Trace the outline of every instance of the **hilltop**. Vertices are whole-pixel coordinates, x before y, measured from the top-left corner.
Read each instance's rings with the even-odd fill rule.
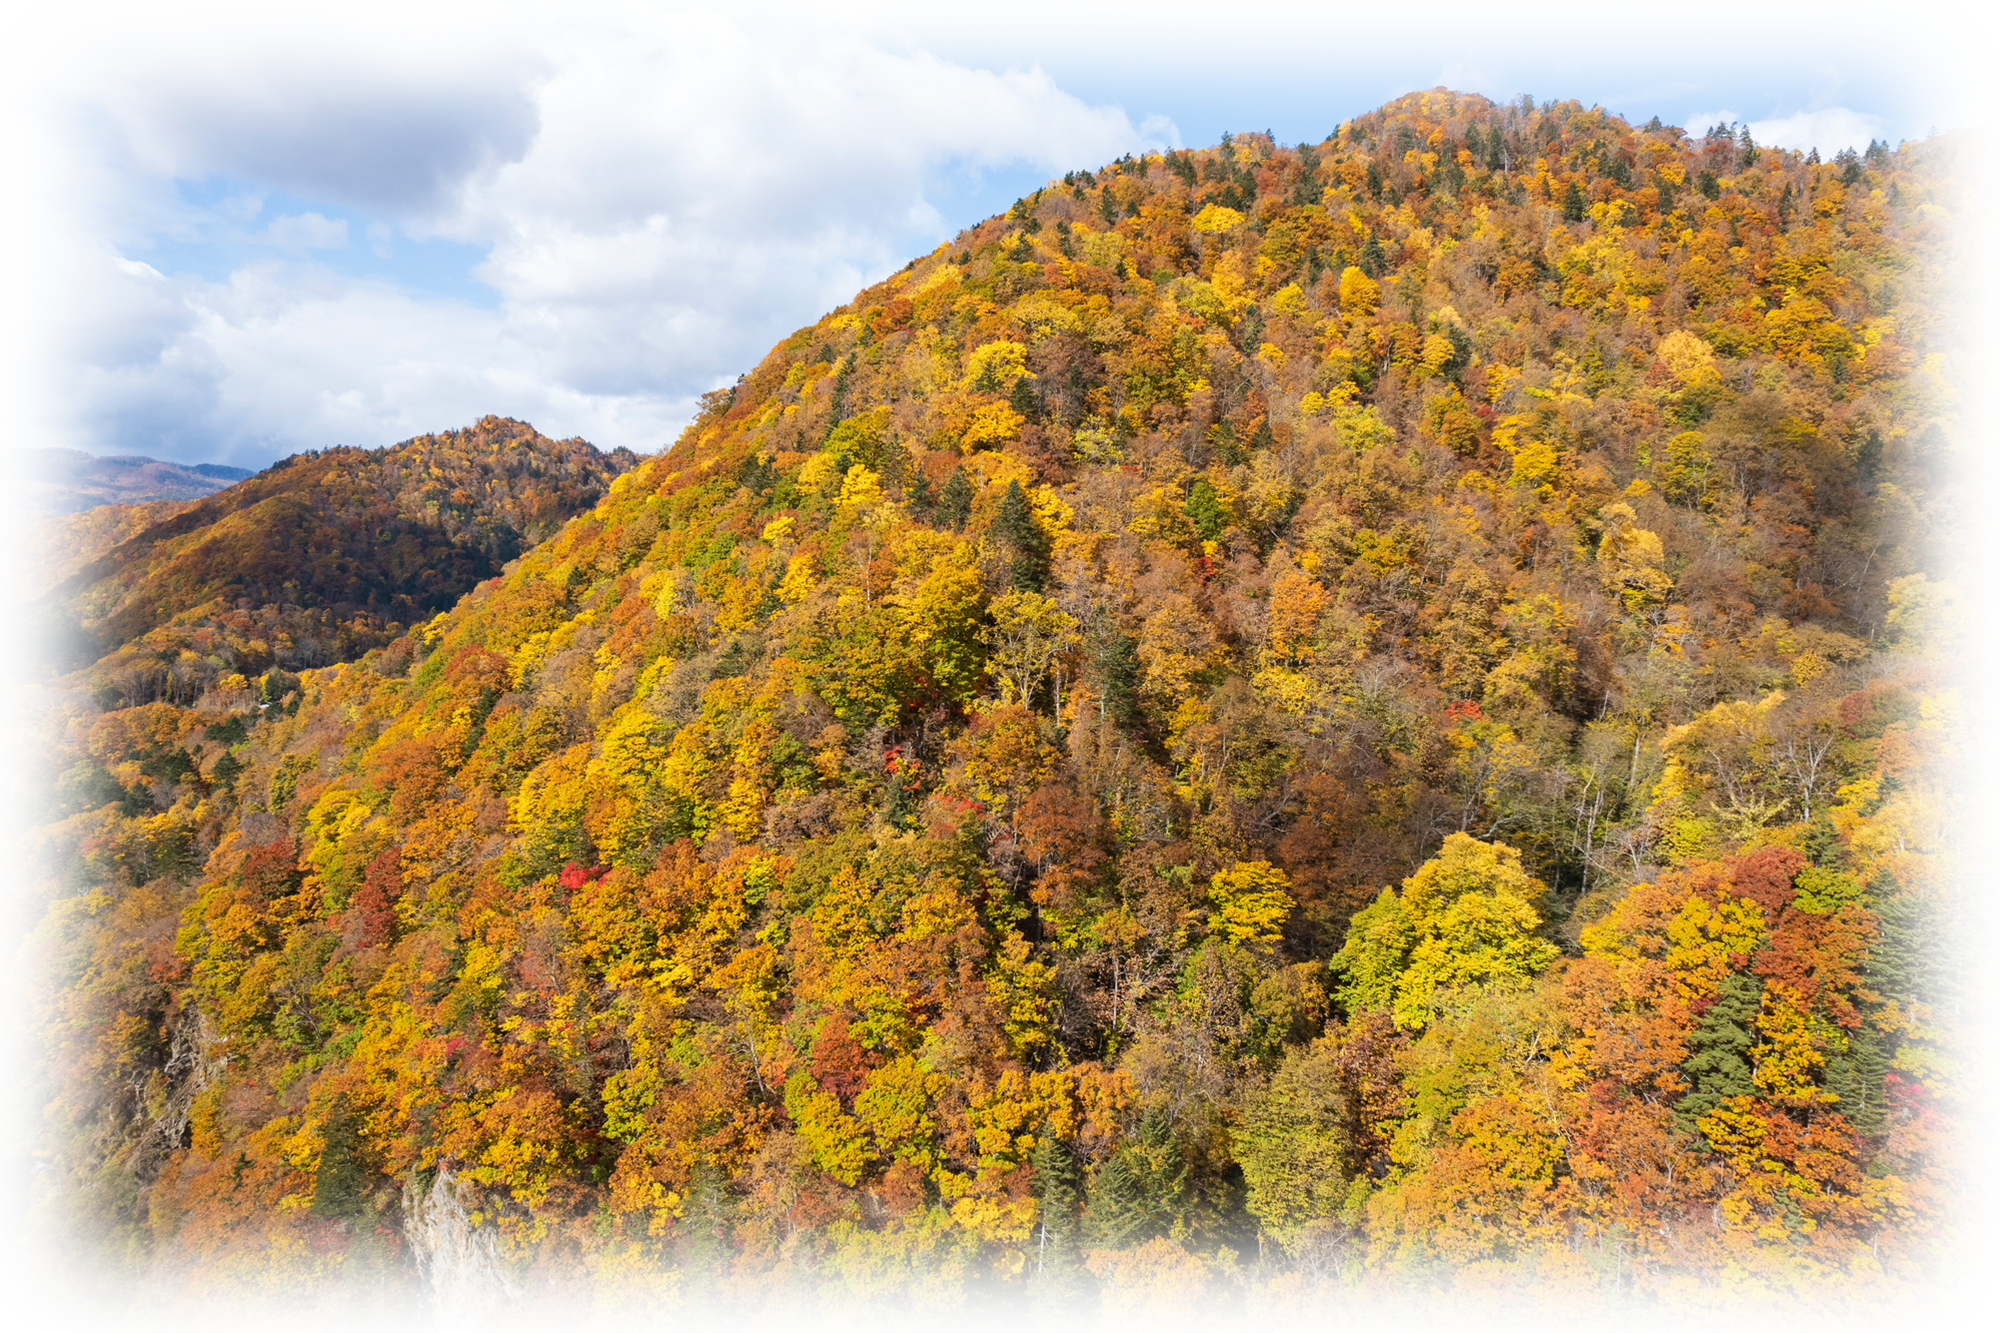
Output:
[[[476,587],[396,564],[408,628],[355,660],[265,681],[263,711],[240,672],[71,714],[44,845],[55,1219],[131,1266],[210,1293],[262,1272],[291,1290],[421,1282],[440,1232],[469,1228],[499,1277],[622,1298],[1090,1301],[1112,1314],[1409,1282],[1479,1293],[1523,1283],[1642,1302],[1921,1287],[1952,1215],[1963,1053],[1952,1025],[1957,643],[1935,552],[1963,519],[1944,472],[1956,433],[1937,313],[1959,243],[1946,144],[1874,145],[1830,162],[1583,108],[1434,93],[1404,97],[1304,146],[1251,135],[1066,174],[787,338],[657,455]],[[87,577],[89,623],[139,633],[194,509]],[[187,575],[180,604],[263,573]],[[504,549],[467,538],[453,557],[497,566]]]
[[[136,515],[142,526],[76,568],[43,597],[42,612],[60,665],[71,668],[100,659],[89,683],[107,702],[190,701],[226,675],[255,676],[341,662],[397,638],[407,625],[441,611],[602,496],[609,481],[638,462],[629,449],[603,454],[583,440],[552,441],[519,422],[490,416],[468,429],[428,435],[382,449],[337,448],[292,456],[211,496],[160,513]]]

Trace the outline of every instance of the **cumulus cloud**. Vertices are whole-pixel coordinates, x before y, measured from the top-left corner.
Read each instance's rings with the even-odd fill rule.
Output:
[[[1746,122],[1756,144],[1804,152],[1817,148],[1828,158],[1843,148],[1863,149],[1870,141],[1884,134],[1882,118],[1843,107],[1836,106]],[[1697,112],[1687,117],[1687,132],[1700,135],[1716,124],[1733,125],[1742,119],[1732,110]]]
[[[1153,139],[1118,109],[1085,106],[1038,71],[994,73],[945,62],[923,53],[896,55],[851,42],[772,43],[713,19],[671,38],[578,51],[537,92],[542,131],[523,158],[468,186],[457,214],[439,220],[441,234],[492,239],[493,249],[478,274],[500,291],[521,337],[538,342],[566,380],[597,393],[637,392],[670,365],[683,387],[743,369],[748,333],[767,344],[803,316],[847,297],[860,282],[935,244],[940,218],[926,196],[941,174],[1028,162],[1052,174],[1068,165],[1097,164]]]
[[[1826,157],[1845,148],[1861,149],[1884,132],[1879,117],[1838,106],[1749,122],[1754,142],[1803,152],[1818,148]]]
[[[689,414],[695,395],[748,369],[779,337],[946,236],[942,198],[991,171],[1028,168],[1044,175],[1179,141],[1171,124],[1080,101],[1038,69],[991,70],[794,26],[752,34],[720,15],[680,14],[670,22],[634,16],[550,35],[523,29],[517,49],[494,48],[481,67],[387,68],[336,48],[316,64],[250,61],[247,81],[204,77],[200,64],[150,78],[138,67],[95,102],[71,104],[72,194],[80,219],[62,265],[68,332],[59,362],[64,442],[91,449],[255,461],[299,447],[383,443],[499,411],[609,446],[658,447]],[[472,273],[498,296],[489,309],[345,267],[351,227],[334,210],[354,211],[369,242],[352,255],[390,256],[398,239],[452,241],[485,253]],[[223,275],[182,272],[149,248],[169,239],[264,247]],[[254,230],[269,190],[323,207],[288,211]],[[211,180],[248,182],[208,204],[189,203],[184,185]]]
[[[130,12],[115,30],[88,24],[50,35],[50,62],[90,76],[86,82],[56,91],[56,114],[69,122],[72,145],[140,187],[144,182],[225,177],[402,219],[444,206],[469,176],[518,157],[538,131],[532,85],[551,68],[536,34],[495,9],[479,23],[446,7],[405,6],[395,14],[360,3],[313,18],[271,10],[219,14]]]

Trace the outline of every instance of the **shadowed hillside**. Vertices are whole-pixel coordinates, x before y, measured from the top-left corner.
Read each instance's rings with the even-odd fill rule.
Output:
[[[298,455],[153,523],[84,565],[43,598],[58,664],[71,668],[105,655],[91,683],[107,701],[190,700],[224,675],[328,665],[387,642],[407,625],[442,610],[601,497],[608,482],[638,460],[628,449],[604,455],[582,440],[550,441],[522,423],[490,416],[473,427],[374,450],[344,448]]]

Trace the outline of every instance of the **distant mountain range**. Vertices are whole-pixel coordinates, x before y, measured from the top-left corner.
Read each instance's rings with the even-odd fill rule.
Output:
[[[99,506],[199,499],[255,474],[251,469],[212,463],[187,465],[139,456],[93,456],[74,449],[21,449],[18,456],[25,465],[26,477],[17,479],[16,501],[22,509],[52,513],[73,513]]]

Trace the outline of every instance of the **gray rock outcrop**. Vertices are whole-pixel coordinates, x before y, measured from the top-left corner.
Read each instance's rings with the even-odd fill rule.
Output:
[[[474,1333],[503,1302],[520,1298],[520,1289],[509,1280],[500,1258],[500,1235],[490,1227],[474,1227],[466,1201],[467,1186],[447,1169],[440,1169],[427,1193],[417,1193],[415,1180],[402,1188],[402,1218],[424,1295],[424,1309],[440,1333]]]

